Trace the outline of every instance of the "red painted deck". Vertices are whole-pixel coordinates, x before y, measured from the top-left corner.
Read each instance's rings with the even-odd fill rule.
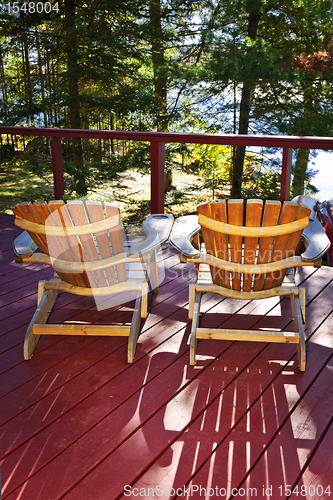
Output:
[[[159,255],[161,269],[166,269],[159,295],[152,298],[152,307],[148,319],[143,323],[134,364],[126,363],[127,338],[42,337],[32,359],[27,362],[23,360],[23,342],[25,331],[36,306],[38,280],[50,276],[50,270],[38,265],[15,265],[11,245],[20,230],[14,227],[12,216],[0,214],[0,334],[1,344],[0,441],[2,498],[10,500],[111,500],[129,496],[141,498],[257,498],[274,499],[289,498],[290,490],[298,486],[290,498],[333,499],[333,313],[333,268],[303,269],[299,276],[307,291],[307,368],[305,373],[298,372],[294,345],[214,341],[201,341],[198,347],[198,361],[196,367],[189,367],[188,281],[193,277],[191,264],[179,264],[177,255],[167,244]],[[207,294],[203,297],[202,325],[247,328],[292,328],[289,300],[269,299],[265,301],[238,302]],[[90,322],[124,321],[127,306],[98,313],[92,299],[63,294],[59,295],[52,321],[76,320]]]

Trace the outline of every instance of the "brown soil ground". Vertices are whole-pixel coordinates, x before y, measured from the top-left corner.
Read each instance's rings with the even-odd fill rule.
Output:
[[[118,174],[117,179],[88,192],[88,199],[97,199],[101,201],[116,203],[120,207],[123,220],[125,224],[140,224],[150,212],[150,174],[144,175],[134,170],[129,170]],[[15,204],[25,201],[52,199],[53,184],[51,175],[48,183],[28,172],[23,170],[19,172],[15,168],[11,173],[0,168],[0,180],[2,185],[0,189],[0,212],[12,213],[11,209]],[[172,175],[172,181],[171,190],[165,195],[165,212],[171,214],[175,217],[196,212],[196,208],[199,203],[212,198],[212,189],[202,189],[203,179],[197,175],[174,171]]]
[[[97,199],[116,203],[121,209],[122,217],[125,222],[133,224],[142,222],[146,216],[150,213],[150,175],[145,175],[133,170],[129,170],[119,174],[115,185],[108,187],[104,187],[88,194],[88,198]],[[212,193],[210,189],[201,189],[203,179],[196,175],[174,171],[172,177],[172,189],[165,195],[165,212],[171,214],[175,217],[196,212],[197,205],[203,201],[212,197]]]

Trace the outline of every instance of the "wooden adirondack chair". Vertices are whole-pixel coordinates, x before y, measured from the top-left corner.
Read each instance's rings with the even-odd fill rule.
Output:
[[[288,270],[293,269],[298,266],[320,265],[320,257],[328,250],[329,242],[319,222],[312,220],[309,228],[309,217],[311,209],[292,202],[286,202],[281,206],[280,201],[264,201],[255,199],[247,201],[245,213],[243,200],[218,200],[197,206],[198,220],[195,215],[176,220],[169,242],[181,253],[181,260],[196,263],[197,271],[197,281],[189,286],[189,316],[192,321],[190,348],[190,364],[195,365],[197,339],[220,339],[296,343],[300,370],[305,371],[306,358],[305,341],[303,325],[305,321],[305,287],[296,287],[294,278]],[[276,296],[285,295],[291,297],[291,302],[295,333],[291,332],[263,331],[198,328],[202,292],[211,292],[237,299],[261,299]],[[201,229],[204,242],[200,252],[190,244],[191,239]],[[311,244],[301,256],[297,256],[302,235],[306,245]],[[312,238],[312,233],[316,233],[316,237]]]
[[[85,204],[76,200],[65,205],[62,201],[27,203],[22,203],[14,207],[15,224],[26,231],[13,243],[17,262],[37,262],[52,266],[55,272],[54,278],[48,281],[40,281],[38,289],[38,306],[26,333],[24,345],[24,358],[29,359],[32,355],[39,339],[42,334],[128,336],[128,362],[133,362],[142,318],[147,317],[147,301],[149,274],[151,272],[152,287],[157,294],[158,287],[156,261],[156,248],[168,238],[173,222],[172,215],[150,215],[142,225],[147,235],[146,240],[128,251],[124,249],[122,228],[119,208],[114,205],[90,201]],[[47,322],[59,290],[85,296],[104,297],[125,292],[133,292],[137,295],[131,326],[60,324],[52,325]],[[32,253],[32,249],[39,247],[40,253]]]

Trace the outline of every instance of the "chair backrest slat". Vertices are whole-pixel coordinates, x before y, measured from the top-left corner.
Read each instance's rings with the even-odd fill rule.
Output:
[[[97,243],[101,258],[103,259],[107,258],[112,257],[111,244],[109,239],[109,235],[107,230],[95,233]],[[86,201],[86,207],[91,223],[97,222],[104,219],[104,215],[103,208],[100,202],[94,201]],[[117,280],[114,267],[109,267],[105,269],[106,277],[109,285],[117,284]]]
[[[123,233],[121,223],[119,225],[114,227],[109,230],[110,241],[111,243],[112,255],[115,255],[124,251],[123,238]],[[123,282],[127,280],[125,264],[118,264],[115,268],[118,282]],[[119,207],[111,204],[106,203],[105,205],[106,217],[112,217],[118,214],[120,219],[120,212]]]
[[[51,257],[58,258],[69,261],[80,262],[86,260],[79,241],[76,236],[67,236],[64,232],[64,236],[55,236],[48,234],[47,238]],[[74,225],[64,202],[60,200],[55,200],[48,203],[48,207],[52,215],[52,216],[47,219],[46,226],[53,227],[61,227],[66,228]],[[66,282],[80,286],[90,287],[91,277],[85,272],[80,273],[60,273],[60,277]]]
[[[220,258],[224,260],[229,260],[228,239],[227,235],[219,232],[214,231],[214,234],[216,250],[216,255]],[[227,217],[226,204],[225,200],[215,200],[210,203],[211,213],[213,219],[223,223],[227,223]],[[215,282],[227,288],[230,288],[230,273],[220,269],[217,278]]]
[[[254,199],[247,201],[246,220],[246,227],[257,227],[261,225],[262,214],[263,208],[263,201]],[[244,237],[244,264],[254,264],[257,258],[258,242],[258,237]],[[244,275],[243,282],[243,291],[251,291],[252,285],[253,275]]]
[[[205,245],[206,253],[212,255],[216,255],[216,246],[214,238],[214,233],[208,229],[203,227],[202,228],[202,233]],[[212,217],[210,205],[210,203],[206,203],[198,205],[197,210],[197,211],[199,215],[203,215],[210,218]]]
[[[284,258],[290,257],[297,254],[299,250],[300,240],[301,242],[302,231],[296,231],[288,236],[285,247],[283,257]],[[299,220],[305,217],[309,217],[311,211],[309,208],[299,205],[296,214],[295,220]],[[278,274],[276,278],[273,286],[280,286],[286,274],[287,270],[285,270]]]
[[[75,226],[77,226],[89,224],[89,221],[83,202],[79,200],[73,200],[68,202],[67,208],[73,221]],[[93,234],[86,234],[84,235],[80,235],[79,237],[85,256],[88,261],[95,261],[100,259],[97,250],[96,246],[94,241]],[[105,276],[102,270],[97,270],[92,273],[87,273],[90,280],[90,288],[101,287],[106,286],[107,284]]]
[[[65,260],[72,260],[71,256],[69,252],[68,245],[66,239],[61,237],[54,237],[50,238],[48,234],[46,237],[48,253],[53,257],[53,250],[54,248],[58,257],[60,251],[61,258]],[[42,224],[45,224],[47,220],[47,226],[55,226],[57,225],[53,217],[50,209],[46,202],[35,202],[33,205],[33,209],[38,216]],[[83,280],[82,275],[70,275],[63,273],[58,272],[59,277],[64,280],[68,281],[75,285],[81,285]],[[63,202],[58,202],[61,203],[63,206]]]
[[[234,225],[239,226],[243,226],[243,200],[237,199],[233,200],[228,200],[228,223]],[[243,240],[242,236],[229,235],[230,255],[230,261],[236,263],[242,263],[242,253],[243,249],[242,246]],[[232,289],[240,291],[241,289],[241,274],[237,273],[232,273],[231,279],[232,281]]]
[[[36,212],[34,211],[33,206],[30,202],[23,202],[15,206],[13,210],[14,215],[25,220],[36,223],[41,223],[41,222]],[[30,236],[42,252],[48,254],[47,241],[45,236],[36,234],[29,230],[28,232]]]
[[[273,262],[281,260],[285,257],[286,250],[289,237],[289,233],[285,235],[280,235],[275,238],[273,243],[270,261]],[[283,204],[280,215],[278,224],[281,225],[291,222],[295,221],[298,209],[298,204],[288,201]],[[266,276],[264,285],[263,289],[268,289],[273,288],[277,280],[282,277],[281,283],[284,277],[282,271],[277,271]]]
[[[262,222],[262,227],[266,227],[275,226],[278,224],[281,207],[281,202],[273,200],[269,200],[265,202],[264,212]],[[274,240],[274,236],[269,236],[260,238],[258,253],[257,263],[262,264],[270,262],[271,253],[272,247]],[[256,291],[262,290],[265,279],[265,274],[254,276],[253,290]]]

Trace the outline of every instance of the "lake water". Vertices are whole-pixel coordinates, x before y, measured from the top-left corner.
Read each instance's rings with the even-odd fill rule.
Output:
[[[313,178],[312,182],[320,191],[314,196],[322,202],[331,198],[333,198],[333,153],[329,153],[325,151],[319,151],[317,157],[313,161],[314,165],[310,165],[314,170],[318,170],[318,174]]]

